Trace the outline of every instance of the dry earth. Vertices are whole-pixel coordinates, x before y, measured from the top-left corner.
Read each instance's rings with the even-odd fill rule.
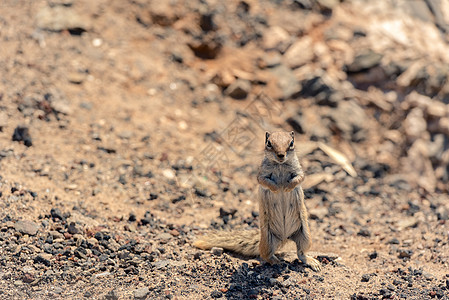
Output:
[[[292,1],[236,1],[52,0],[44,1],[2,0],[0,6],[0,299],[295,299],[449,299],[449,289],[449,65],[449,1]],[[307,175],[304,185],[313,239],[313,253],[323,264],[322,272],[314,272],[296,260],[291,244],[282,250],[283,264],[270,267],[258,258],[245,258],[225,251],[201,251],[190,246],[194,238],[212,229],[258,228],[256,173],[263,154],[263,139],[265,130],[296,130],[297,150]]]

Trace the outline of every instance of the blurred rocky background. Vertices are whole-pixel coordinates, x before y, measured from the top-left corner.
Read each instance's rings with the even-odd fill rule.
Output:
[[[449,288],[449,233],[447,229],[449,211],[449,0],[173,0],[161,1],[139,0],[49,0],[45,1],[3,0],[0,4],[0,298],[79,297],[109,299],[130,298],[291,298],[444,298]],[[212,253],[195,250],[189,244],[203,229],[258,228],[256,172],[263,155],[264,130],[296,130],[296,148],[307,175],[304,183],[314,244],[325,271],[313,275],[297,261],[274,268],[215,249]]]

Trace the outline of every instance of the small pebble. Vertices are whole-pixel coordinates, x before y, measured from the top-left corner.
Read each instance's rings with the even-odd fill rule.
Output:
[[[211,250],[212,254],[216,256],[221,256],[223,253],[224,249],[219,247],[213,247]]]

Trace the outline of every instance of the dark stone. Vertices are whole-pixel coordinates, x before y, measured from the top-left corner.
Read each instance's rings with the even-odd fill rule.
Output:
[[[226,216],[234,216],[237,211],[237,209],[227,209],[229,210],[221,208],[219,209],[220,217],[221,218],[222,218]]]
[[[59,220],[64,221],[65,219],[59,208],[52,208],[50,212],[51,216],[52,217],[54,221]]]
[[[39,264],[43,264],[48,267],[52,266],[51,265],[51,262],[47,259],[43,258],[43,257],[39,255],[34,258],[34,263]]]
[[[150,193],[149,200],[154,200],[158,198],[158,194],[152,193]]]
[[[136,217],[135,213],[131,212],[129,215],[128,221],[131,222],[135,222],[137,220]]]
[[[393,284],[397,286],[401,285],[401,281],[400,281],[396,279],[394,279],[393,282]]]
[[[368,282],[370,279],[371,275],[369,274],[366,274],[362,275],[361,283],[362,282]]]
[[[292,3],[296,6],[301,9],[307,10],[311,10],[313,7],[313,5],[312,0],[293,0]]]
[[[172,52],[171,55],[171,60],[175,62],[180,63],[182,64],[184,60],[182,54],[178,52]]]
[[[372,259],[376,259],[378,257],[378,253],[375,251],[369,254],[369,257],[372,261]]]
[[[395,245],[400,244],[399,240],[397,238],[393,238],[386,243],[388,244],[397,244]]]
[[[330,112],[330,117],[333,121],[335,123],[335,127],[341,132],[346,139],[351,140],[355,142],[359,142],[363,140],[367,134],[365,133],[367,128],[367,116],[364,109],[358,105],[355,101],[343,101],[338,104],[338,107]]]
[[[99,150],[105,152],[109,154],[113,154],[116,153],[116,149],[110,148],[100,146],[96,148]]]
[[[119,176],[119,181],[118,179],[119,183],[121,183],[122,185],[126,185],[127,182],[126,177],[126,176],[123,174]]]
[[[211,293],[211,297],[217,299],[217,298],[221,298],[223,295],[221,291],[217,290],[216,290]]]
[[[119,298],[118,292],[114,290],[112,290],[108,292],[104,297],[105,300],[118,300]],[[90,296],[86,296],[85,294],[85,297],[91,298]]]
[[[110,235],[105,232],[97,232],[96,234],[95,232],[94,238],[98,240],[99,241],[108,241],[111,237]]]
[[[237,100],[241,100],[246,99],[251,89],[251,84],[248,80],[238,79],[226,88],[227,89],[223,92],[227,95]]]
[[[363,228],[356,234],[364,237],[369,237],[371,236],[371,232],[366,228]]]
[[[391,297],[392,295],[391,291],[387,290],[389,289],[384,289],[384,288],[380,290],[379,289],[379,293],[384,297],[382,298],[387,299]]]
[[[29,273],[25,273],[22,278],[22,281],[25,283],[30,283],[34,281],[35,280],[35,276],[34,275]]]
[[[209,12],[201,14],[200,19],[200,26],[202,30],[206,32],[216,30],[217,28],[217,27],[213,19],[214,17],[214,13],[212,12]]]
[[[295,131],[300,134],[304,134],[305,133],[303,128],[301,125],[301,120],[299,115],[294,116],[296,117],[289,117],[286,121],[292,128]]]
[[[86,259],[87,257],[87,253],[86,249],[80,247],[74,250],[74,255],[79,258],[82,259]]]
[[[172,203],[174,203],[174,204],[184,200],[186,199],[185,195],[180,195],[180,196],[173,199],[172,198]]]
[[[81,232],[82,231],[78,229],[76,225],[76,223],[72,222],[71,221],[67,229],[70,234],[77,234]]]
[[[401,258],[410,258],[412,256],[413,252],[412,250],[406,249],[402,249],[398,250],[399,254],[398,257]]]
[[[216,34],[201,34],[201,35],[194,37],[188,44],[189,47],[197,57],[205,59],[214,59],[218,55],[222,48],[223,44],[222,38]]]
[[[15,128],[12,138],[13,141],[23,141],[25,146],[29,147],[32,146],[32,139],[29,133],[29,131],[28,127],[25,127],[19,126]]]
[[[325,83],[321,77],[318,76],[313,78],[305,80],[301,82],[302,86],[301,93],[300,91],[300,96],[305,97],[311,97],[315,99],[317,104],[321,105],[325,105],[333,107],[336,107],[338,103],[341,99],[341,95],[332,87]]]

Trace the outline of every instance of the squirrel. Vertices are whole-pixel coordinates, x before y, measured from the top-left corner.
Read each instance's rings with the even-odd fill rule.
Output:
[[[316,259],[305,253],[311,247],[311,240],[307,212],[304,202],[304,194],[300,185],[305,176],[295,152],[294,137],[294,132],[266,132],[264,157],[261,164],[257,179],[259,184],[259,199],[260,233],[254,230],[214,232],[194,242],[193,246],[205,250],[214,247],[220,247],[247,256],[255,256],[259,255],[270,264],[280,263],[279,259],[275,256],[275,252],[289,240],[296,242],[298,258],[305,264],[309,266],[315,271],[321,270],[321,265]]]

